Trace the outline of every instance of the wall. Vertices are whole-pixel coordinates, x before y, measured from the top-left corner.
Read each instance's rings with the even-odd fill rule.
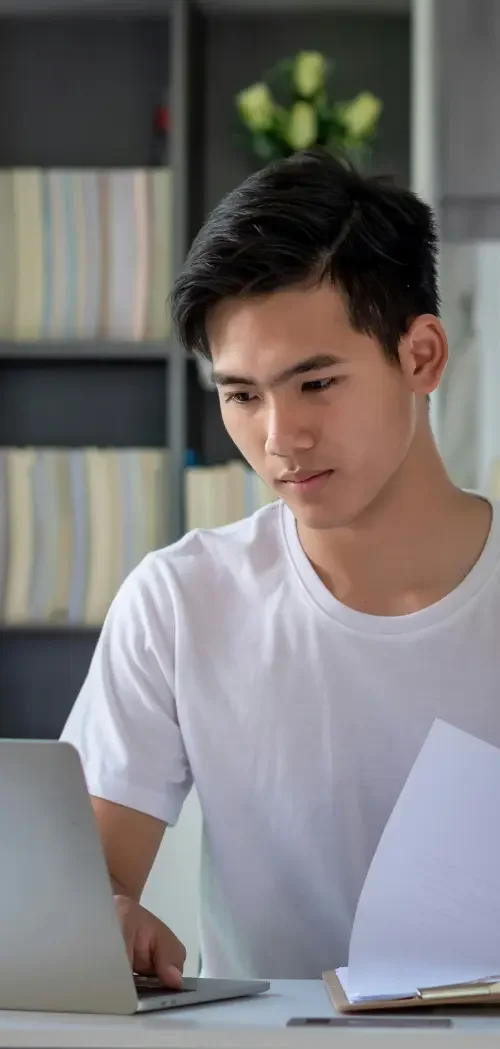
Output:
[[[498,344],[500,328],[500,243],[495,241],[476,241],[460,243],[444,243],[441,256],[442,317],[449,339],[449,361],[442,384],[438,406],[439,448],[453,480],[462,486],[489,492],[493,462],[500,459],[500,413],[498,408],[500,385],[500,357]]]
[[[499,409],[500,389],[500,361],[499,344],[500,322],[500,243],[493,241],[477,243],[477,299],[476,316],[477,334],[480,353],[480,370],[479,383],[480,393],[478,409],[479,425],[479,483],[482,490],[489,490],[493,462],[500,460],[500,413]]]

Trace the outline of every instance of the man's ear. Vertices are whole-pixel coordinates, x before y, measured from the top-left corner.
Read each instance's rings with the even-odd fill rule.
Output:
[[[413,392],[422,395],[427,395],[433,392],[439,385],[448,360],[448,340],[441,321],[435,315],[426,314],[416,317],[407,332],[400,341],[399,352],[401,367]]]

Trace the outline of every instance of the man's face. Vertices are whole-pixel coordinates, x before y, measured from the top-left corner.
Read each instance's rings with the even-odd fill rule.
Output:
[[[208,334],[225,428],[249,464],[290,507],[298,521],[308,528],[326,529],[349,524],[368,508],[400,469],[411,446],[417,421],[416,398],[401,367],[388,362],[375,339],[352,329],[341,294],[327,283],[314,288],[295,288],[248,300],[228,300],[217,307],[210,319]]]

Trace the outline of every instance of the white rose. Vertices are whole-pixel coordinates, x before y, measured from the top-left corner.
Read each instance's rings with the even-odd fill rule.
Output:
[[[376,125],[382,109],[382,101],[369,92],[362,92],[351,102],[346,104],[342,110],[342,116],[348,131],[353,138],[360,139],[372,134]]]
[[[274,113],[274,102],[268,87],[265,83],[256,83],[238,94],[236,100],[241,116],[249,128],[254,131],[264,131],[270,127]]]
[[[321,53],[313,51],[303,51],[299,52],[295,60],[293,72],[293,81],[298,94],[305,98],[310,98],[315,95],[322,86],[324,82],[325,66],[325,61],[324,57]]]
[[[312,106],[305,102],[297,102],[292,107],[289,114],[286,130],[286,139],[291,148],[295,150],[305,149],[312,145],[316,140],[317,134],[317,120],[315,111]]]

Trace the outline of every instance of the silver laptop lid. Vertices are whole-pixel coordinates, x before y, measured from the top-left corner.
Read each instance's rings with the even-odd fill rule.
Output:
[[[0,740],[0,973],[0,1008],[130,1014],[137,1009],[137,996],[116,912],[102,848],[78,753],[70,744],[60,741]]]

